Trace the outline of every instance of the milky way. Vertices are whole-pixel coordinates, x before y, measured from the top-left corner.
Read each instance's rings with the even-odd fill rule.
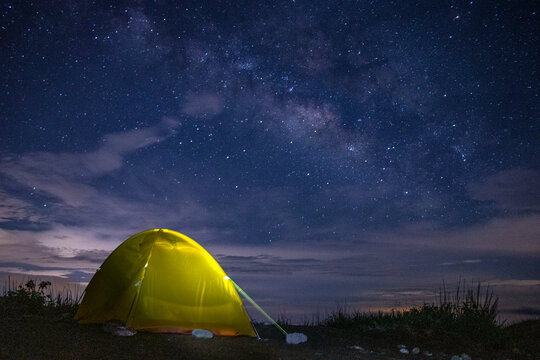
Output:
[[[109,251],[130,235],[148,228],[164,227],[183,232],[205,245],[232,275],[264,269],[267,274],[305,274],[311,280],[318,274],[337,274],[347,291],[338,295],[360,305],[378,294],[429,288],[444,278],[462,276],[526,290],[531,304],[540,298],[540,274],[537,265],[540,255],[540,200],[539,39],[537,6],[531,3],[493,2],[330,2],[301,0],[282,2],[182,2],[178,7],[164,1],[117,2],[3,3],[1,8],[0,171],[0,271],[47,273],[70,277],[86,270],[86,281]],[[315,289],[308,303],[327,303],[337,300],[331,297],[318,301]],[[516,302],[507,306],[517,313],[530,304]],[[387,279],[382,287],[371,284],[375,275]],[[361,294],[352,289],[361,287],[372,291]],[[429,282],[420,274],[431,271]]]

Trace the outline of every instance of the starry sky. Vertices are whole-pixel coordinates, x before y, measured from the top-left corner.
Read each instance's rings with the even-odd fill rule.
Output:
[[[489,285],[499,297],[504,316],[538,316],[540,312],[540,38],[537,3],[510,1],[211,1],[119,1],[1,2],[0,54],[0,272],[60,276],[70,281],[87,282],[109,252],[131,235],[150,228],[170,228],[194,238],[216,258],[228,274],[274,315],[295,318],[324,314],[341,306],[359,309],[383,309],[434,301],[443,281],[451,288],[460,278]]]

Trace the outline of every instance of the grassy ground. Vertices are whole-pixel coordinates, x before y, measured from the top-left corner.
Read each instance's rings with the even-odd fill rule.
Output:
[[[454,299],[441,301],[440,305],[426,305],[404,312],[389,314],[347,314],[339,312],[317,325],[301,327],[286,325],[286,331],[305,333],[308,337],[308,343],[289,346],[280,332],[273,327],[256,325],[263,340],[244,337],[215,337],[211,339],[198,339],[189,335],[145,333],[141,332],[131,337],[118,337],[106,332],[98,325],[80,325],[71,320],[77,306],[68,299],[53,299],[45,295],[46,284],[24,286],[0,297],[0,359],[222,359],[363,359],[367,360],[424,359],[450,359],[452,355],[466,353],[475,359],[540,359],[540,320],[528,321],[505,327],[494,322],[492,316],[496,314],[493,299],[486,302],[484,295],[467,299],[466,295],[458,302]],[[400,354],[398,347],[401,343],[411,350],[415,345],[430,352],[433,356]]]

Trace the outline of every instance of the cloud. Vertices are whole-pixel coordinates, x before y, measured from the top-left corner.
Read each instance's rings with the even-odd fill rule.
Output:
[[[98,177],[118,169],[122,166],[124,156],[136,150],[164,140],[173,133],[175,128],[179,126],[179,122],[171,118],[165,118],[158,124],[149,128],[132,130],[127,132],[107,135],[103,138],[101,146],[93,152],[85,153],[60,153],[42,152],[28,153],[17,156],[6,156],[0,159],[0,173],[25,186],[31,188],[36,192],[43,192],[60,200],[71,207],[79,207],[87,203],[98,192],[87,183],[93,178]]]
[[[48,267],[58,265],[58,261],[55,261],[56,251],[45,245],[37,239],[36,232],[24,230],[7,230],[0,228],[0,248],[3,261],[7,261],[11,263],[10,269],[4,269],[4,271],[14,271],[13,268],[24,269],[32,268],[34,270],[38,267]],[[14,263],[18,263],[18,266],[13,266]],[[70,266],[63,264],[62,267]],[[19,264],[26,264],[24,267]]]
[[[482,262],[482,260],[480,259],[468,259],[464,260],[456,262],[444,262],[439,265],[443,266],[449,266],[467,264],[478,264]]]
[[[35,223],[45,220],[42,215],[32,213],[32,204],[26,201],[14,197],[5,192],[0,190],[0,224],[6,227],[6,223],[25,222]]]
[[[540,308],[536,307],[520,307],[518,308],[512,309],[508,312],[513,314],[516,315],[526,316],[528,318],[539,318],[540,316]]]
[[[228,274],[269,311],[279,313],[279,306],[287,307],[287,314],[294,318],[297,314],[305,316],[311,312],[322,313],[335,310],[337,306],[344,306],[351,310],[366,311],[410,306],[438,301],[438,291],[444,280],[448,289],[454,290],[460,278],[473,281],[473,289],[477,280],[493,289],[496,295],[502,297],[500,310],[510,317],[509,309],[516,304],[529,305],[534,296],[513,301],[506,301],[517,287],[525,292],[528,286],[537,286],[537,280],[527,280],[526,274],[522,277],[516,273],[509,273],[506,265],[508,260],[503,253],[495,257],[465,258],[470,249],[457,250],[423,249],[410,245],[407,238],[401,238],[401,243],[391,245],[372,236],[367,242],[357,244],[340,241],[301,243],[281,243],[266,247],[212,244],[207,247]],[[468,267],[440,267],[441,259],[456,257],[467,260],[453,261]],[[513,261],[523,263],[523,256],[515,256]],[[500,280],[509,276],[515,276],[510,280]],[[529,261],[534,264],[534,258]]]
[[[250,256],[228,255],[216,255],[216,258],[220,264],[230,272],[239,273],[262,273],[285,274],[290,274],[318,269],[322,264],[321,259],[303,257],[293,258],[286,258],[279,256],[268,254],[259,254]]]
[[[479,182],[474,183],[469,186],[469,192],[472,198],[476,200],[488,202],[497,208],[502,210],[519,211],[527,211],[540,212],[540,172],[535,170],[516,168],[514,169],[506,170],[490,176]]]
[[[224,102],[222,98],[214,94],[210,93],[199,93],[197,94],[189,94],[186,98],[182,107],[182,110],[184,114],[195,117],[211,118],[217,115],[222,112],[224,106]]]
[[[502,286],[523,287],[540,286],[540,279],[530,279],[526,280],[522,279],[508,279],[506,280],[493,280],[489,282],[490,287],[491,286]]]
[[[540,218],[538,214],[527,215],[504,218],[495,218],[487,222],[464,228],[442,228],[436,224],[427,222],[405,226],[397,230],[379,234],[385,242],[398,246],[403,243],[405,246],[422,248],[423,250],[450,251],[457,251],[471,256],[475,254],[498,254],[513,255],[517,254],[535,256],[540,256]]]
[[[0,223],[0,251],[4,259],[41,266],[54,263],[77,269],[95,269],[105,256],[131,235],[152,228],[178,228],[197,239],[219,239],[224,237],[219,227],[209,227],[209,218],[213,213],[208,214],[203,206],[184,201],[178,202],[147,202],[135,199],[127,200],[117,195],[97,192],[89,203],[76,209],[68,205],[57,204],[45,210],[41,207],[25,209],[25,218],[31,218],[42,212],[50,213],[46,219],[41,219],[47,226],[5,226],[11,223]]]

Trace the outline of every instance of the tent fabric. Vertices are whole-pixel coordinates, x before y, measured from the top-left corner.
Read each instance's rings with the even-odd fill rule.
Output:
[[[226,280],[226,274],[214,258],[201,246],[189,237],[174,231],[163,229],[153,229],[136,234],[125,241],[112,252],[95,274],[86,288],[84,297],[75,316],[78,323],[104,323],[111,320],[119,320],[126,323],[126,326],[139,330],[183,332],[198,328],[212,331],[215,335],[241,335],[256,336],[238,293],[231,282]]]

